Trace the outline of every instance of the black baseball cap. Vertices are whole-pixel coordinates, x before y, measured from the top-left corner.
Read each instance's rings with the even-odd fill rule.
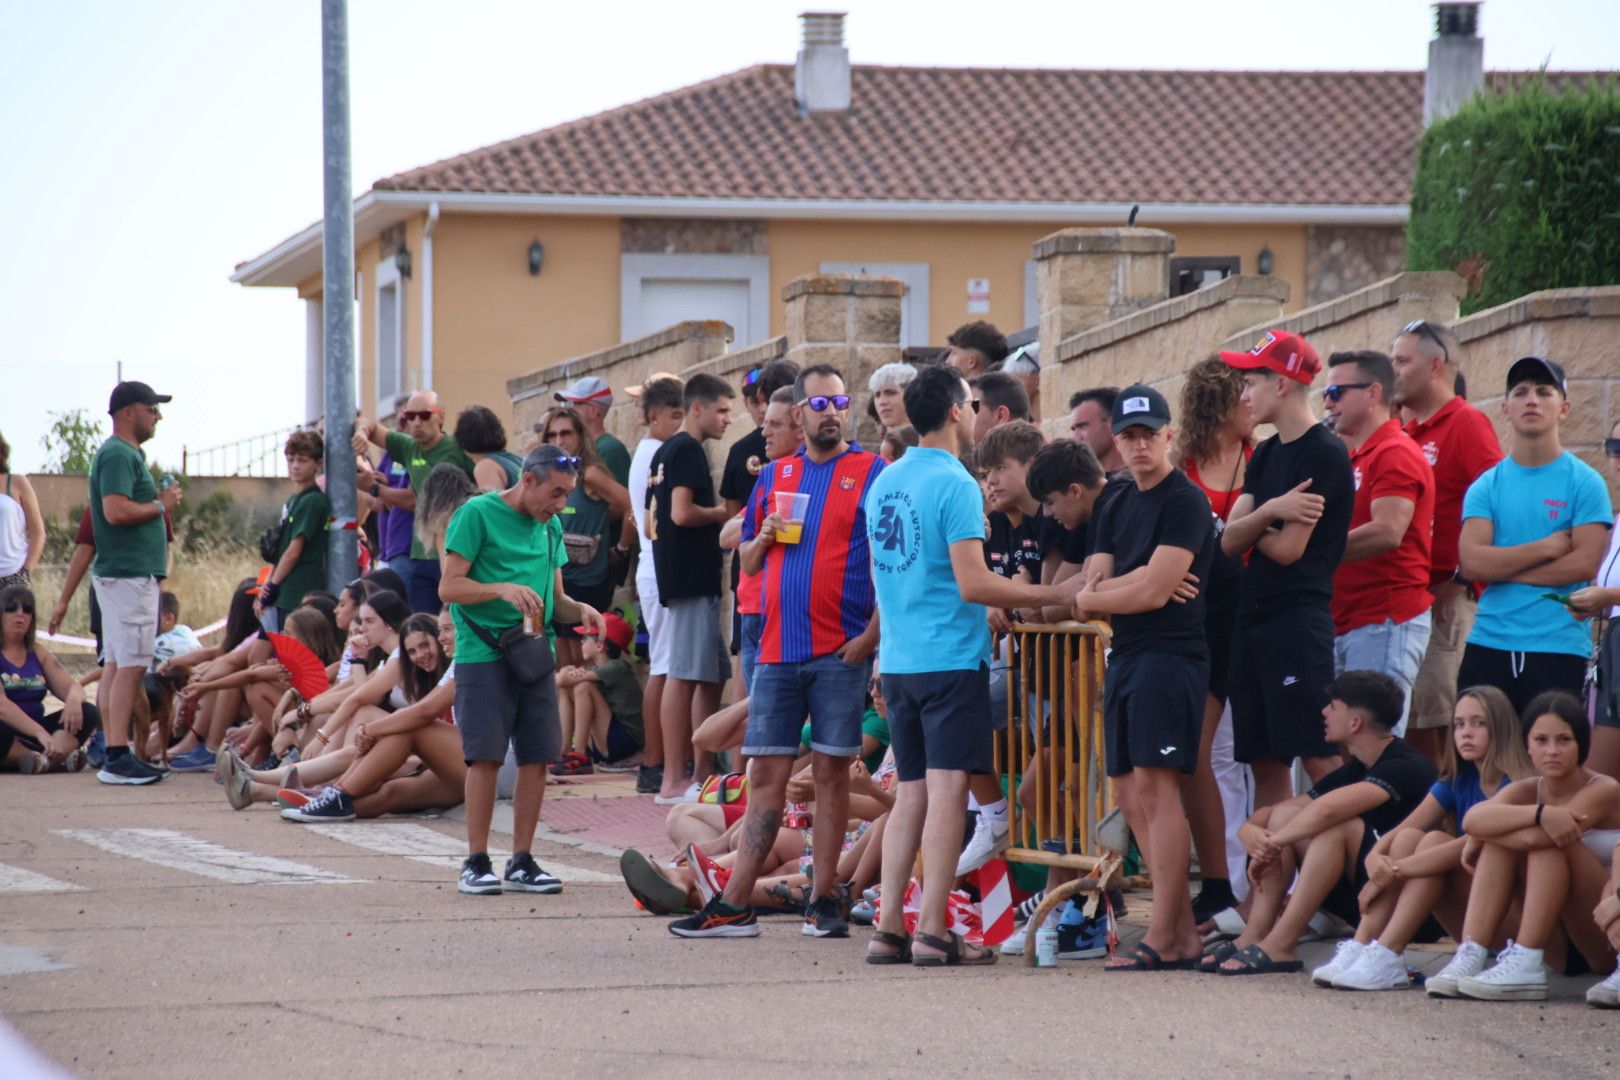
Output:
[[[173,400],[171,395],[158,395],[147,383],[136,381],[125,381],[117,384],[111,394],[108,413],[115,414],[125,407],[136,404],[152,406],[169,402]]]
[[[1567,399],[1567,382],[1563,368],[1559,364],[1542,357],[1532,355],[1519,358],[1510,366],[1506,382],[1506,391],[1511,392],[1514,387],[1522,382],[1528,381],[1540,384],[1556,386]]]
[[[1116,435],[1131,427],[1144,427],[1154,430],[1159,429],[1171,421],[1170,409],[1167,401],[1161,393],[1152,387],[1144,384],[1136,384],[1121,391],[1115,401],[1111,414],[1111,430]]]

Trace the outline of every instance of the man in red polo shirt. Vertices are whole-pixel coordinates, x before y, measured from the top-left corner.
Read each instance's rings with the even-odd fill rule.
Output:
[[[1395,376],[1394,404],[1411,414],[1404,431],[1417,443],[1435,475],[1435,504],[1429,588],[1434,598],[1429,646],[1413,687],[1406,739],[1434,761],[1442,761],[1458,688],[1457,677],[1466,640],[1473,626],[1479,592],[1458,579],[1458,547],[1464,495],[1473,481],[1504,457],[1495,428],[1487,417],[1454,392],[1459,356],[1457,341],[1446,327],[1420,320],[1408,324],[1396,338],[1390,354]]]
[[[848,818],[849,766],[861,750],[861,721],[878,627],[863,499],[885,463],[878,456],[852,446],[846,437],[850,400],[840,373],[828,364],[804,368],[794,384],[793,416],[805,437],[804,451],[773,462],[758,478],[745,513],[740,557],[742,574],[763,573],[763,617],[749,699],[749,720],[742,751],[750,759],[749,798],[736,859],[727,886],[694,915],[670,924],[671,933],[690,938],[758,936],[759,929],[749,900],[761,862],[777,843],[790,776],[806,714],[810,717],[815,814],[813,825],[814,874],[811,897],[802,931],[806,937],[842,937],[848,934],[847,913],[837,895],[837,863]],[[790,516],[777,506],[777,494],[803,494],[805,504]]]
[[[1429,588],[1434,501],[1434,477],[1419,448],[1391,417],[1394,375],[1389,357],[1371,350],[1334,353],[1329,358],[1329,383],[1322,393],[1335,430],[1348,447],[1356,492],[1344,556],[1334,576],[1332,611],[1335,627],[1335,671],[1372,670],[1386,674],[1398,684],[1403,694],[1403,714],[1394,731],[1399,736],[1405,729],[1412,687],[1429,642],[1431,595]]]

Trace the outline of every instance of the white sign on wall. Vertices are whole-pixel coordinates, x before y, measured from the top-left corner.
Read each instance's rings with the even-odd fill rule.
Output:
[[[988,314],[990,310],[990,281],[986,278],[972,278],[967,280],[967,313],[979,315]]]

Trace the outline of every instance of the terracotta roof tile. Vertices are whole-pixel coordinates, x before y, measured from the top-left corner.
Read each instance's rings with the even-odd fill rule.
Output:
[[[793,67],[765,64],[379,180],[374,187],[387,190],[713,198],[1393,205],[1406,204],[1421,125],[1422,72],[1285,72],[954,69],[856,66],[852,74],[852,106],[848,113],[801,116],[795,104]],[[1526,78],[1522,73],[1490,73],[1487,84],[1498,91]],[[1554,82],[1587,79],[1585,74],[1553,74]]]

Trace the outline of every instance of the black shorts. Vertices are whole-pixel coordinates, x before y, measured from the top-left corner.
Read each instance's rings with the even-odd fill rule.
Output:
[[[1465,649],[1459,669],[1457,686],[1462,689],[1480,685],[1495,686],[1506,695],[1513,706],[1516,715],[1520,716],[1536,696],[1547,690],[1561,690],[1581,698],[1585,679],[1587,659],[1572,654],[1536,652],[1509,652],[1469,642]]]
[[[1299,757],[1327,757],[1337,752],[1323,737],[1323,710],[1328,702],[1326,688],[1334,677],[1334,627],[1328,608],[1297,608],[1251,622],[1240,618],[1233,627],[1228,682],[1229,700],[1233,711],[1234,759],[1246,764],[1259,760],[1288,763]]]
[[[882,689],[888,705],[891,742],[898,779],[903,782],[924,780],[929,769],[987,773],[993,768],[992,741],[987,666],[982,663],[977,669],[905,674],[883,674]]]
[[[1360,916],[1359,897],[1369,880],[1366,869],[1366,859],[1380,838],[1372,829],[1365,828],[1353,866],[1347,867],[1319,908],[1341,919],[1352,926],[1358,926]]]
[[[1230,605],[1223,605],[1220,611],[1211,610],[1206,619],[1206,640],[1210,654],[1209,667],[1210,673],[1208,695],[1224,705],[1229,695],[1229,673],[1235,617],[1235,610]]]
[[[1620,624],[1611,622],[1601,642],[1598,665],[1597,705],[1594,721],[1597,726],[1620,728]]]
[[[1104,725],[1107,774],[1112,777],[1126,775],[1135,768],[1178,768],[1188,776],[1196,771],[1205,696],[1209,682],[1207,661],[1154,651],[1110,656],[1104,684]]]
[[[4,760],[14,745],[21,744],[25,749],[38,753],[44,752],[43,743],[35,737],[18,733],[8,725],[0,723],[0,761]],[[83,747],[100,726],[99,712],[94,704],[86,702],[82,706],[80,730],[75,737],[78,745]],[[53,734],[62,729],[62,708],[45,715],[39,722],[48,733]]]
[[[504,762],[509,743],[518,765],[548,764],[560,758],[561,737],[554,675],[549,675],[540,683],[526,687],[513,682],[504,660],[456,664],[454,715],[461,735],[465,762]]]
[[[585,604],[602,613],[608,612],[615,588],[610,578],[593,585],[574,586],[564,582],[564,593],[574,601]],[[552,626],[556,638],[577,639],[583,636],[579,633],[578,624],[563,624],[554,620]]]

